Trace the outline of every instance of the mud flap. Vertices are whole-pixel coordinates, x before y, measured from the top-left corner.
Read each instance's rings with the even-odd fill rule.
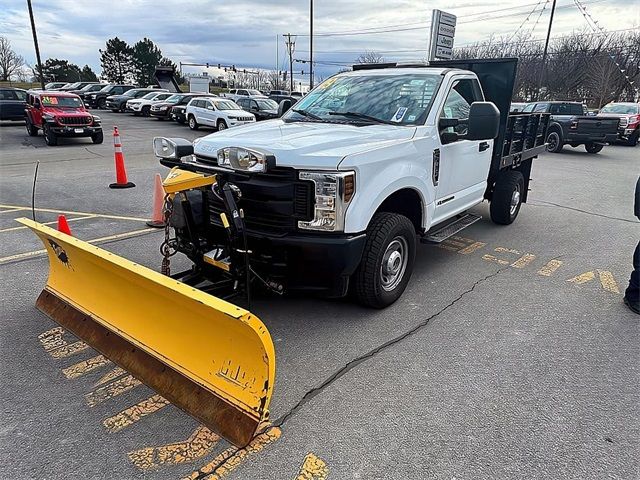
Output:
[[[90,244],[28,219],[22,217],[19,222],[29,227],[41,239],[48,253],[50,269],[47,283],[36,304],[40,310],[180,408],[236,446],[245,446],[250,442],[262,421],[266,419],[275,379],[275,353],[271,337],[264,324],[250,312]]]

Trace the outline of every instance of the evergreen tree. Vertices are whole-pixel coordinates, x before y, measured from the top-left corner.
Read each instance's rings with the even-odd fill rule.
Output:
[[[79,66],[71,63],[67,60],[52,58],[48,58],[42,66],[43,72],[45,79],[56,81],[77,82],[82,80],[81,74],[81,70]]]
[[[102,75],[107,81],[115,83],[124,83],[133,80],[132,70],[133,64],[133,50],[125,41],[121,40],[116,36],[106,42],[106,47],[104,50],[100,49],[101,59]]]
[[[137,42],[133,47],[133,72],[136,83],[141,86],[145,86],[155,84],[155,80],[154,75],[156,66],[161,64],[162,54],[159,48],[150,39],[146,38]]]
[[[94,71],[87,65],[86,65],[82,68],[81,73],[81,77],[83,81],[93,82],[97,82],[98,78]]]

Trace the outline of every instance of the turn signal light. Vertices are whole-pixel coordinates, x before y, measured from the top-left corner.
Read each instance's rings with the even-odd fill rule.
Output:
[[[344,178],[344,189],[343,198],[346,203],[350,202],[355,192],[355,175],[351,174]]]

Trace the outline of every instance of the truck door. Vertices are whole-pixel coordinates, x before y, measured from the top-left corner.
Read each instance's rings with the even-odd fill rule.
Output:
[[[439,119],[455,119],[460,122],[456,127],[439,128],[439,163],[438,179],[436,187],[436,203],[434,223],[467,209],[483,200],[492,154],[492,141],[472,141],[463,139],[467,131],[470,106],[475,101],[483,101],[484,97],[477,79],[456,77],[450,83],[445,101],[440,108]],[[447,133],[457,133],[460,138],[451,138]]]

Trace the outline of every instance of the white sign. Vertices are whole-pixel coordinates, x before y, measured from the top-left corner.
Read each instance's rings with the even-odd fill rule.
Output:
[[[428,60],[445,59],[451,59],[453,56],[453,49],[455,33],[456,20],[456,16],[439,10],[433,10],[432,16],[431,29],[429,52]]]

